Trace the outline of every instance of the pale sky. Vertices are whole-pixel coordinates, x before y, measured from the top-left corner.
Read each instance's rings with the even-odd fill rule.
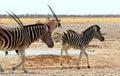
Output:
[[[0,3],[0,14],[6,14],[5,10],[6,11],[12,11],[16,14],[51,14],[51,13],[48,7],[47,8],[47,4],[51,6],[55,13],[59,15],[64,14],[70,15],[71,14],[79,15],[98,14],[120,14],[120,0],[1,0]]]

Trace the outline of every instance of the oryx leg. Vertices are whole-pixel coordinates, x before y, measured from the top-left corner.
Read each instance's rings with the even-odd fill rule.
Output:
[[[22,65],[22,67],[24,71],[24,73],[28,73],[28,71],[26,70],[24,65],[25,61],[25,50],[19,50],[20,58],[21,58],[21,62],[16,66],[11,69],[15,70]]]
[[[84,53],[87,59],[87,64],[88,66],[86,67],[90,68],[89,59],[88,60],[88,55],[85,51]]]

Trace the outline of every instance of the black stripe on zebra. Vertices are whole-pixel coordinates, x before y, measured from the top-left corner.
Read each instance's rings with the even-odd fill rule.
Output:
[[[64,32],[63,36],[62,37],[62,46],[60,59],[60,63],[62,66],[62,55],[63,51],[65,51],[67,56],[69,56],[67,52],[71,47],[74,48],[80,49],[81,50],[78,61],[77,66],[77,68],[79,68],[79,64],[81,57],[83,53],[86,55],[87,60],[88,68],[90,68],[88,57],[88,55],[85,50],[86,50],[87,47],[89,47],[89,44],[94,37],[101,41],[104,41],[104,37],[102,35],[100,31],[100,27],[98,25],[95,25],[91,26],[80,34],[77,33],[73,30],[67,30],[67,32]],[[68,61],[69,63],[69,58]]]
[[[20,63],[16,66],[11,69],[14,70],[15,70],[22,65],[22,67],[25,73],[27,73],[27,69],[26,71],[24,64],[25,60],[25,49],[29,47],[31,43],[35,42],[36,40],[40,39],[50,48],[52,48],[54,45],[51,34],[50,30],[48,25],[44,24],[33,24],[29,25],[26,25],[22,27],[12,27],[14,28],[2,27],[0,25],[0,51],[5,51],[3,52],[15,50],[19,51],[19,52],[21,59]],[[0,64],[0,71],[2,71],[3,73],[4,70]]]

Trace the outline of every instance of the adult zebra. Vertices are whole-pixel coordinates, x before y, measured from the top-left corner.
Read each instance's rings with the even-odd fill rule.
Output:
[[[89,44],[94,37],[101,41],[104,41],[104,37],[102,35],[100,31],[100,27],[98,25],[94,25],[92,26],[87,29],[81,34],[79,34],[72,30],[68,30],[66,33],[65,31],[62,37],[62,46],[60,60],[60,65],[62,65],[62,54],[64,50],[67,56],[69,56],[67,52],[71,47],[74,48],[80,49],[81,50],[77,64],[77,68],[79,69],[79,63],[81,59],[83,53],[84,53],[87,59],[87,64],[89,69],[90,67],[89,60],[88,59],[88,55],[85,50],[86,50],[86,49],[89,45]],[[70,58],[68,61],[69,63]]]
[[[50,20],[49,18],[48,21],[46,23],[42,22],[38,22],[34,24],[44,24],[49,26],[51,34],[57,27],[62,27],[60,21],[51,7],[48,5],[49,8],[53,15],[55,19]],[[18,56],[19,54],[18,50],[15,50],[17,54]],[[8,55],[8,52],[6,50],[5,54]],[[8,14],[10,15],[9,12]],[[16,16],[14,13],[13,14]]]
[[[24,63],[25,61],[25,49],[29,47],[30,44],[34,42],[40,38],[49,48],[52,48],[54,45],[51,35],[50,29],[48,25],[42,24],[34,24],[23,26],[22,22],[20,21],[18,17],[14,14],[14,15],[15,16],[9,15],[13,17],[11,18],[15,18],[13,19],[21,26],[19,27],[14,28],[0,27],[0,50],[4,51],[5,52],[7,51],[18,50],[21,58],[21,62],[19,64],[12,68],[12,70],[15,70],[22,65],[22,67],[25,73],[29,72],[25,69]],[[0,64],[0,71],[3,72],[4,70]]]

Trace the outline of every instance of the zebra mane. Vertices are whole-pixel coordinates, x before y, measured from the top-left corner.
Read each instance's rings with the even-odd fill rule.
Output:
[[[100,30],[100,27],[97,25],[93,25],[98,28],[96,29],[99,30]]]
[[[87,31],[94,28],[95,27],[98,29],[96,30],[100,30],[100,27],[97,25],[93,25],[91,26],[84,31],[83,30],[83,34]]]
[[[69,30],[67,31],[75,34],[79,34],[73,30],[69,29],[71,30]]]
[[[46,25],[50,31],[50,27],[46,24],[38,23],[40,24],[33,24],[22,26],[25,27],[30,27],[41,26],[45,26]]]
[[[39,26],[37,25],[41,26],[44,26],[44,24],[40,23],[38,24],[31,24],[25,25],[26,27],[29,26]]]

